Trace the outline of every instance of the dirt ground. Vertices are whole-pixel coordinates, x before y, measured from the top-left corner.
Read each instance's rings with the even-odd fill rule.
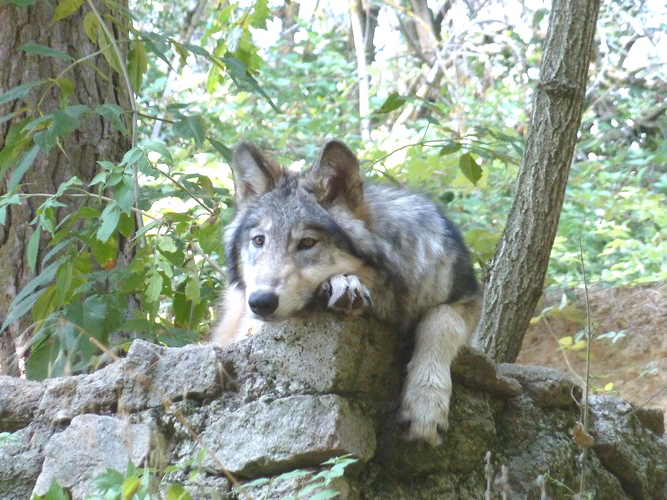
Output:
[[[612,392],[638,405],[661,408],[667,415],[667,282],[605,289],[592,287],[589,291],[593,336],[591,344],[591,388],[597,392]],[[532,324],[524,339],[522,351],[517,362],[553,367],[569,373],[573,378],[583,380],[586,372],[586,355],[585,342],[576,343],[577,333],[583,331],[586,320],[586,308],[583,290],[568,292],[569,300],[562,302],[563,292],[545,294],[538,308],[538,312],[550,307],[540,320]]]

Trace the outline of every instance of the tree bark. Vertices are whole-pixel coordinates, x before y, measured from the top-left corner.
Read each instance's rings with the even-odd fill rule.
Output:
[[[89,11],[86,4],[75,13],[61,21],[52,22],[55,2],[38,2],[24,9],[7,3],[0,3],[0,95],[18,85],[33,81],[54,78],[71,63],[58,58],[26,54],[18,48],[25,44],[36,43],[66,52],[76,59],[95,52],[98,48],[90,42],[83,28],[83,17]],[[110,122],[99,116],[83,116],[79,129],[63,141],[62,148],[54,147],[48,155],[40,153],[22,180],[21,193],[54,193],[62,182],[76,176],[85,183],[96,174],[96,160],[121,161],[124,152],[130,148],[130,138],[121,134]],[[27,243],[35,228],[29,224],[42,200],[31,198],[18,205],[8,207],[6,224],[0,228],[0,324],[4,321],[11,301],[34,275],[27,264],[26,253]],[[103,57],[99,55],[90,60],[100,72],[94,69],[92,64],[78,64],[66,76],[74,83],[74,91],[69,104],[86,104],[94,108],[101,103],[114,103],[128,110],[129,94],[119,75],[110,69]],[[21,348],[21,333],[30,325],[27,320],[12,325],[5,331],[0,333],[0,374],[19,375],[19,360]],[[0,107],[0,117],[26,106],[34,110],[46,87],[38,86],[23,100],[12,101]],[[40,110],[46,114],[59,107],[59,92],[54,85],[41,100]],[[4,147],[10,126],[26,115],[22,114],[0,125],[0,150]],[[56,215],[57,221],[78,207],[73,204],[59,210]],[[0,192],[6,193],[8,174],[0,184]],[[121,51],[127,51],[127,43],[120,43]],[[118,25],[114,23],[112,28],[118,37]],[[38,257],[38,268],[43,245],[42,240]],[[127,33],[122,33],[122,38],[127,39]],[[102,15],[109,12],[102,8]]]
[[[286,0],[284,5],[280,10],[280,15],[282,28],[281,37],[282,41],[278,51],[282,55],[286,55],[290,53],[294,50],[295,42],[295,34],[298,28],[298,23],[300,4],[290,0]]]
[[[360,8],[359,4],[360,0],[350,0],[349,7],[350,18],[357,63],[358,83],[358,96],[360,120],[360,132],[362,140],[366,142],[370,140],[370,124],[369,77],[367,69],[366,48],[366,43],[364,39],[364,31],[361,18],[359,14]]]
[[[581,118],[589,65],[600,0],[554,0],[549,20],[549,25],[525,148],[515,190],[515,195],[502,236],[491,265],[479,330],[481,341],[486,351],[497,361],[513,362],[519,353],[524,335],[542,290],[550,253],[555,236]]]

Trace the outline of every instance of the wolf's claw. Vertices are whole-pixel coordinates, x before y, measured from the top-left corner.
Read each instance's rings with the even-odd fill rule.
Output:
[[[372,302],[369,290],[362,284],[357,276],[339,274],[331,277],[322,284],[320,288],[319,294],[323,297],[327,307],[335,311],[347,314],[358,313],[371,306]]]

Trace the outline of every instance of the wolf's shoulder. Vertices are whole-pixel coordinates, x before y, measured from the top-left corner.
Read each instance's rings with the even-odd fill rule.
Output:
[[[392,221],[397,224],[407,224],[411,226],[426,226],[435,225],[440,226],[444,223],[449,226],[450,223],[439,206],[425,194],[400,186],[394,186],[369,182],[364,184],[364,196],[369,214],[371,218],[391,223]]]

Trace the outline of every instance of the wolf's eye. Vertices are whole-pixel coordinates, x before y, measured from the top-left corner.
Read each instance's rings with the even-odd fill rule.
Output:
[[[302,250],[309,249],[316,245],[317,241],[315,239],[308,237],[301,239],[299,243],[297,248],[298,250]]]
[[[265,237],[262,235],[256,235],[258,236],[254,236],[251,240],[254,246],[260,248],[258,247],[262,247],[265,241]]]

